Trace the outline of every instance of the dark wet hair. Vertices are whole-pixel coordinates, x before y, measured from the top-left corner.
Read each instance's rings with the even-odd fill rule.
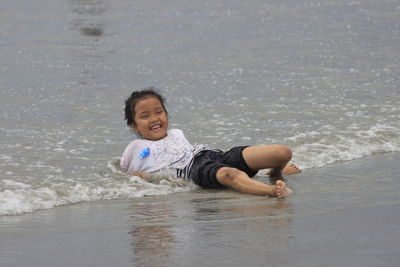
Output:
[[[158,93],[156,88],[154,87],[148,87],[138,91],[133,91],[131,95],[125,102],[125,120],[127,120],[127,125],[131,126],[132,124],[135,125],[134,116],[135,118],[135,108],[137,103],[141,100],[150,97],[156,97],[160,102],[163,108],[167,115],[168,115],[168,113],[165,107],[165,99],[162,95]]]

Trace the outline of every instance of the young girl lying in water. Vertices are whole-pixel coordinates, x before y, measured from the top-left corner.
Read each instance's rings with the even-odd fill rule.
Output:
[[[124,151],[120,163],[121,170],[130,174],[138,176],[144,179],[151,173],[160,172],[167,172],[177,177],[187,178],[203,188],[221,188],[228,187],[241,192],[262,195],[274,196],[281,198],[291,194],[292,190],[287,187],[282,177],[282,171],[287,174],[301,172],[295,165],[287,165],[291,158],[292,152],[288,147],[281,145],[247,146],[234,147],[225,152],[213,149],[209,149],[202,145],[193,146],[188,141],[180,129],[168,129],[168,115],[165,105],[165,99],[152,88],[147,88],[140,91],[134,91],[125,103],[125,118],[129,127],[142,137],[131,142]],[[275,183],[274,185],[267,185],[257,180],[251,179],[260,170],[270,168],[268,174]]]

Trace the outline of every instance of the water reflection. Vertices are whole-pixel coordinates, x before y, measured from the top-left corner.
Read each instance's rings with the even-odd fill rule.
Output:
[[[282,200],[269,199],[254,197],[244,197],[236,198],[234,197],[229,199],[210,198],[199,201],[195,201],[194,208],[194,220],[204,222],[197,225],[193,240],[195,240],[196,246],[203,253],[209,251],[211,245],[214,251],[218,252],[216,255],[217,259],[226,258],[232,259],[232,264],[242,262],[243,266],[247,265],[246,261],[251,256],[254,265],[264,266],[267,257],[269,263],[282,264],[285,260],[285,254],[280,253],[278,258],[276,252],[281,252],[286,250],[291,238],[290,226],[292,221],[290,201]]]
[[[173,211],[168,203],[143,203],[134,206],[135,214],[133,217],[135,224],[129,234],[133,235],[131,243],[135,262],[142,266],[162,266],[169,263],[169,258],[175,239],[171,229],[168,225],[172,215]]]
[[[170,265],[177,262],[189,265],[215,261],[236,264],[250,264],[263,265],[267,256],[270,263],[281,264],[285,262],[285,257],[281,252],[288,248],[291,237],[291,205],[289,201],[256,197],[252,196],[248,197],[229,192],[228,196],[223,192],[216,195],[207,192],[206,198],[202,193],[191,197],[180,196],[154,199],[147,202],[141,202],[132,207],[133,212],[132,216],[133,224],[130,234],[132,238],[131,242],[134,260],[139,266],[157,266]]]

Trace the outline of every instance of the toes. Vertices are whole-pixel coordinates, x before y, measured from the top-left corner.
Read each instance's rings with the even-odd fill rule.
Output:
[[[279,180],[277,180],[275,185],[276,187],[276,194],[278,198],[281,198],[282,197],[283,185],[284,184],[283,181]]]
[[[281,181],[283,180],[278,180],[276,183],[276,194],[277,198],[283,198],[291,194],[292,194],[293,191],[287,187],[286,186],[285,182]]]
[[[295,165],[292,165],[293,167],[296,171],[301,172],[301,169]]]

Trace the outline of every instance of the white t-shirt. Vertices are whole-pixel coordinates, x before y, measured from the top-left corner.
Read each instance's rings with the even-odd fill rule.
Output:
[[[160,140],[154,141],[143,139],[138,139],[131,142],[124,151],[120,163],[120,167],[122,171],[130,173],[130,172],[137,171],[146,173],[163,172],[168,172],[173,174],[177,174],[176,170],[183,170],[192,160],[195,154],[202,150],[207,149],[203,146],[192,146],[185,137],[182,131],[178,129],[172,129],[167,131],[167,136]]]

